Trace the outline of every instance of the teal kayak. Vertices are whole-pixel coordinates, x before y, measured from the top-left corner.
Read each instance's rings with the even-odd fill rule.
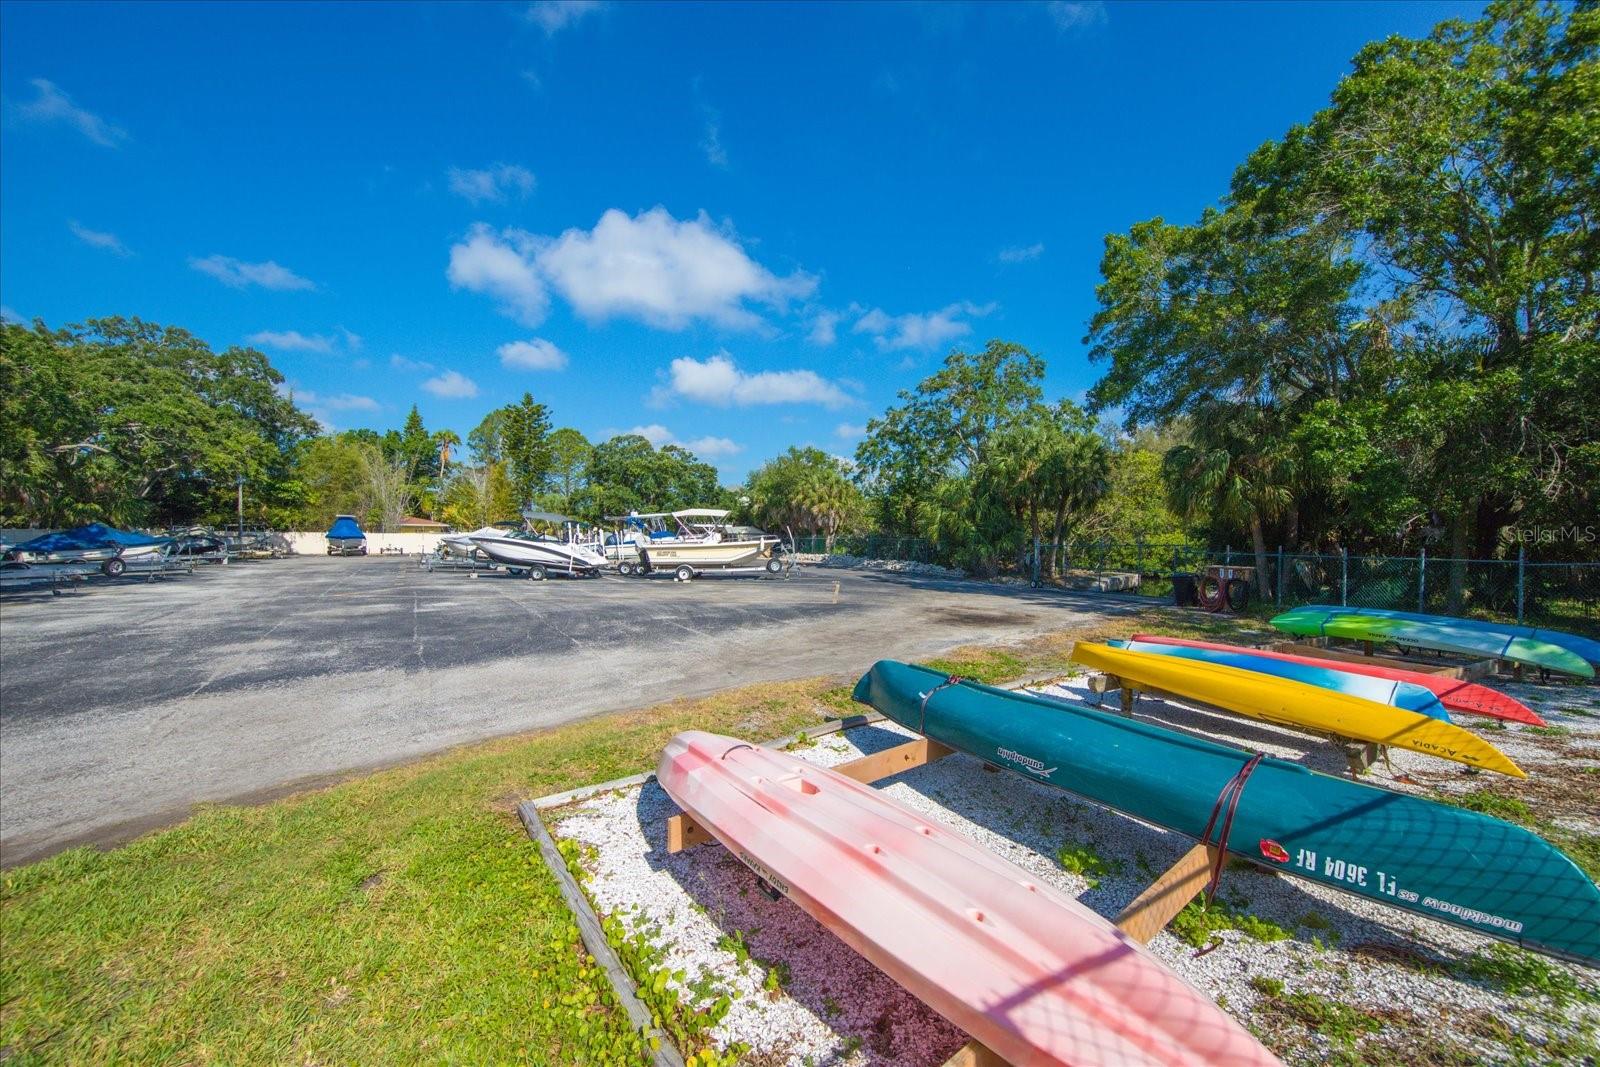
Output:
[[[1227,851],[1251,862],[1549,954],[1600,968],[1600,889],[1564,854],[1527,829],[1480,813],[1311,771],[1300,764],[1261,757],[1244,781],[1226,845]],[[1198,839],[1202,836],[1225,788],[1253,761],[1250,753],[1152,724],[1051,699],[950,678],[932,669],[886,660],[877,662],[855,686],[853,697],[913,731],[992,764]]]
[[[1321,606],[1300,607],[1272,618],[1271,625],[1295,635],[1331,637],[1362,641],[1387,642],[1432,650],[1486,656],[1585,678],[1594,678],[1595,670],[1580,654],[1538,638],[1523,636],[1486,623],[1470,627],[1361,613],[1360,609]]]
[[[1327,667],[1251,655],[1247,650],[1232,651],[1127,639],[1107,641],[1109,646],[1126,650],[1219,664],[1296,681],[1382,704],[1416,712],[1446,722],[1452,721],[1444,706],[1433,692],[1413,683],[1355,675],[1338,669],[1331,660]]]
[[[1574,653],[1595,666],[1600,666],[1600,641],[1563,631],[1476,619],[1435,615],[1366,607],[1338,607],[1327,605],[1308,605],[1308,609],[1397,619],[1456,628],[1501,633],[1551,644]]]

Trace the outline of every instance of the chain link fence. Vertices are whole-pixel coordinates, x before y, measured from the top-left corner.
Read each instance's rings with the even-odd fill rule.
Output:
[[[1253,601],[1281,609],[1317,603],[1479,617],[1600,635],[1600,563],[1533,562],[1522,557],[1497,560],[1454,559],[1429,555],[1403,556],[1289,553],[1280,548],[1266,553],[1264,569],[1253,551],[1191,544],[1135,541],[1041,544],[1003,572],[1041,582],[1091,590],[1111,588],[1156,599],[1171,599],[1174,575],[1203,575],[1209,566],[1256,567]],[[929,540],[866,533],[836,536],[831,552],[868,558],[947,563],[950,555]],[[826,537],[798,537],[798,552],[826,553]],[[1137,580],[1106,585],[1093,579],[1108,575],[1137,576]]]

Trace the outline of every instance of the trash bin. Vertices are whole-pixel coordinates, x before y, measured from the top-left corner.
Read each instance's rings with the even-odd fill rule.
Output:
[[[1171,575],[1173,590],[1173,598],[1175,606],[1198,606],[1199,602],[1197,582],[1197,576],[1193,573],[1180,572]]]

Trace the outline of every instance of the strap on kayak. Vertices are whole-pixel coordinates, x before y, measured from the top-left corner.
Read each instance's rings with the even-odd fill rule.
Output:
[[[921,696],[919,712],[919,727],[918,732],[926,736],[925,726],[927,706],[932,696],[943,689],[957,685],[964,680],[960,676],[952,674],[942,683],[932,688]]]
[[[1224,815],[1217,843],[1217,853],[1205,891],[1207,906],[1213,901],[1220,884],[1220,880],[1227,856],[1227,844],[1236,810],[1249,777],[1266,755],[1262,752],[1258,752],[1244,764],[1224,786],[1217,797],[1210,817],[1200,840],[1202,844],[1207,844],[1220,815]]]

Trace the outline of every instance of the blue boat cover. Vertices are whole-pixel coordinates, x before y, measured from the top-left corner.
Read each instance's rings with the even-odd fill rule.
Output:
[[[98,549],[116,546],[134,547],[166,543],[171,539],[154,537],[136,532],[124,531],[99,523],[43,535],[12,547],[17,550],[34,553],[54,553]]]
[[[336,518],[333,524],[325,535],[328,538],[364,538],[364,533],[355,519],[348,516],[341,516]]]

